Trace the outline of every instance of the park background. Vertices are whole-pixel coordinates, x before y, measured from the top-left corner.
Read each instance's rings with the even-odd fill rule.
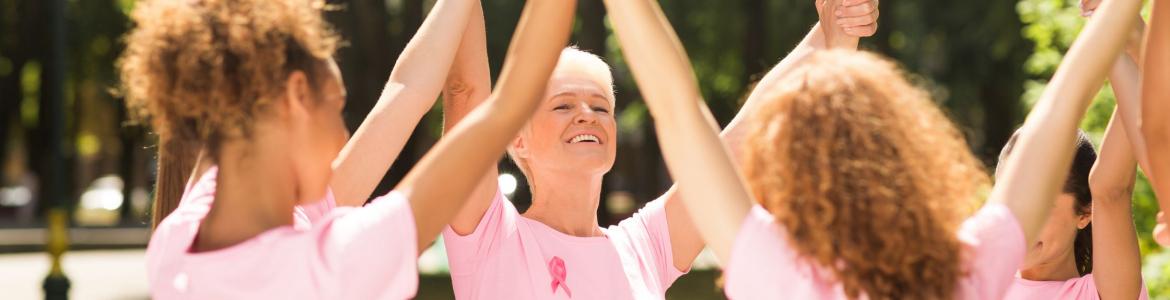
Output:
[[[68,233],[68,250],[63,255],[63,274],[72,281],[71,296],[80,299],[135,299],[148,297],[141,255],[149,234],[149,212],[156,137],[146,128],[130,121],[117,90],[116,60],[123,48],[122,36],[131,25],[127,16],[135,5],[135,0],[0,0],[0,229],[0,298],[41,298],[41,282],[51,272],[47,244],[66,245],[47,236],[54,224],[64,225],[57,232]],[[912,73],[913,81],[927,88],[966,135],[973,151],[992,169],[999,149],[1019,125],[1085,22],[1075,0],[889,0],[881,2],[878,34],[862,40],[861,47],[894,58]],[[731,119],[754,83],[798,42],[817,19],[812,0],[665,0],[660,3],[687,50],[708,106],[722,125]],[[607,177],[598,216],[603,225],[615,223],[664,191],[670,185],[649,115],[623,59],[600,0],[580,0],[571,43],[605,58],[613,66],[616,83],[619,131],[618,160]],[[433,4],[433,0],[331,0],[336,9],[326,16],[348,42],[337,54],[349,94],[344,118],[352,132],[373,106],[397,57]],[[1170,252],[1153,243],[1150,234],[1157,208],[1151,187],[1143,176],[1135,188],[1134,215],[1143,257],[1143,274],[1153,299],[1170,299]],[[484,0],[491,71],[497,75],[524,2],[517,0]],[[441,135],[441,105],[436,105],[421,123],[375,194],[386,193]],[[710,255],[704,255],[695,271],[676,282],[667,297],[673,299],[708,299],[721,297]],[[450,285],[440,244],[419,259],[423,278],[419,298],[450,298]],[[1110,89],[1103,88],[1081,125],[1098,143],[1115,103]],[[522,210],[529,203],[525,182],[511,163],[501,159],[502,182],[514,185],[513,200]]]

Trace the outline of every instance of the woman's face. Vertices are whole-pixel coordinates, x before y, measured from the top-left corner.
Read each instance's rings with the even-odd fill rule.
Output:
[[[1091,219],[1089,214],[1079,215],[1074,208],[1075,198],[1071,193],[1064,193],[1059,195],[1054,203],[1047,222],[1037,237],[1036,243],[1028,247],[1024,262],[1020,270],[1026,270],[1041,265],[1065,263],[1065,259],[1074,254],[1074,243],[1079,229],[1086,227]]]
[[[525,129],[521,131],[514,145],[515,154],[525,160],[530,170],[538,173],[542,170],[584,172],[604,174],[612,168],[616,154],[616,121],[614,115],[613,94],[588,73],[572,70],[564,70],[553,74],[549,81],[544,99]]]

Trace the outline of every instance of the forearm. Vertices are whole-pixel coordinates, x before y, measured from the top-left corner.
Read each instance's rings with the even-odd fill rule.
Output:
[[[494,165],[518,131],[528,120],[536,107],[561,50],[567,42],[573,18],[574,0],[529,0],[526,4],[507,56],[497,91],[480,107],[471,112],[428,152],[395,189],[402,192],[411,203],[418,234],[418,245],[425,248],[451,220],[465,203],[473,190],[482,183],[484,172]]]
[[[491,92],[491,82],[486,40],[486,33],[482,8],[481,4],[475,3],[458,48],[454,56],[454,61],[448,73],[443,91],[444,132],[448,131],[476,107],[485,101]]]
[[[859,38],[845,33],[837,16],[837,12],[841,7],[843,0],[816,0],[819,19],[819,24],[823,32],[828,48],[835,49],[857,49],[859,42]]]
[[[445,133],[451,130],[469,113],[485,101],[490,94],[491,87],[486,42],[486,36],[483,12],[481,7],[477,5],[471,16],[458,51],[455,56],[455,61],[449,73],[443,95],[444,129]],[[468,235],[474,231],[498,190],[497,178],[498,170],[494,167],[488,167],[481,181],[470,195],[467,203],[463,206],[450,223],[451,228],[458,234]]]
[[[623,51],[655,121],[657,131],[668,167],[680,186],[679,195],[702,237],[724,262],[729,256],[731,244],[751,203],[739,175],[727,154],[698,92],[698,88],[684,50],[656,2],[648,1],[606,0],[606,5],[619,40],[624,46]],[[710,201],[721,198],[725,201]],[[695,213],[702,212],[701,218]]]
[[[1119,122],[1120,111],[1116,109],[1106,131],[1098,158],[1090,174],[1089,181],[1092,194],[1093,267],[1094,279],[1102,299],[1136,299],[1141,287],[1140,264],[1140,255],[1131,213],[1131,202],[1135,173],[1136,163],[1124,130]],[[1137,90],[1127,92],[1118,90],[1119,102],[1125,97],[1136,96]]]
[[[767,92],[767,87],[775,86],[790,69],[816,51],[827,49],[825,34],[821,24],[817,22],[791,52],[770,70],[766,74],[755,86],[750,93],[747,99],[734,117],[720,133],[721,138],[728,148],[733,159],[737,163],[741,163],[741,145],[747,133],[747,128],[745,124],[753,112],[757,111],[759,106],[766,102]]]
[[[1004,203],[1017,218],[1027,239],[1027,243],[1031,244],[1048,216],[1052,201],[1059,191],[1070,166],[1076,128],[1087,107],[1091,97],[1100,87],[1106,72],[1115,60],[1124,43],[1124,33],[1133,24],[1130,18],[1140,8],[1140,1],[1132,0],[1107,1],[1095,17],[1091,20],[1069,51],[1064,60],[1021,129],[1021,136],[1014,154],[1008,158],[1006,175],[998,182],[991,195],[991,201]]]
[[[330,180],[338,205],[353,206],[362,206],[399,154],[423,115],[430,109],[443,85],[443,79],[451,65],[469,13],[478,1],[465,1],[439,0],[400,56],[378,101],[335,160],[333,166],[334,174]]]
[[[1170,2],[1162,0],[1152,2],[1150,23],[1146,33],[1146,47],[1142,63],[1142,101],[1141,134],[1145,141],[1149,162],[1148,175],[1152,175],[1152,181],[1163,210],[1170,206],[1170,178],[1166,173],[1170,172],[1170,155],[1164,155],[1170,151],[1170,102],[1164,101],[1170,94],[1170,72]]]

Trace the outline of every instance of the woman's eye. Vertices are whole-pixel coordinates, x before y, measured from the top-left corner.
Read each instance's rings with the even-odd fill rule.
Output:
[[[567,110],[571,107],[568,105],[563,105],[565,104],[554,107],[554,110]]]
[[[605,113],[609,113],[609,110],[603,107],[593,107],[593,110],[599,112]]]

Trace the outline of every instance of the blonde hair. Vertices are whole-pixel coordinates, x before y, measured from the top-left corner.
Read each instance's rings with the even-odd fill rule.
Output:
[[[793,247],[804,257],[830,272],[850,298],[893,299],[936,299],[953,297],[959,280],[965,271],[961,267],[963,248],[955,233],[979,190],[990,182],[982,166],[971,153],[962,135],[923,91],[910,85],[895,64],[871,53],[849,51],[816,52],[788,73],[779,84],[767,87],[768,102],[755,112],[744,149],[746,178],[753,194],[785,229]]]
[[[322,18],[321,5],[311,1],[255,0],[203,0],[195,1],[149,0],[138,3],[130,18],[136,25],[125,37],[127,48],[118,62],[128,107],[136,117],[148,120],[160,137],[159,168],[154,214],[155,224],[173,210],[183,191],[183,183],[190,173],[199,148],[206,149],[214,159],[219,138],[228,133],[247,133],[256,115],[271,102],[271,98],[283,88],[289,74],[294,71],[304,71],[311,80],[337,48],[338,38]]]
[[[590,79],[595,80],[602,87],[608,98],[612,107],[616,107],[612,72],[610,66],[600,57],[594,54],[579,49],[573,46],[570,46],[563,49],[555,69],[554,69],[552,77],[562,72],[576,72],[586,74]],[[506,150],[509,157],[519,170],[523,173],[530,188],[533,186],[532,173],[525,159],[518,156],[511,143]],[[527,125],[524,130],[528,130]]]

